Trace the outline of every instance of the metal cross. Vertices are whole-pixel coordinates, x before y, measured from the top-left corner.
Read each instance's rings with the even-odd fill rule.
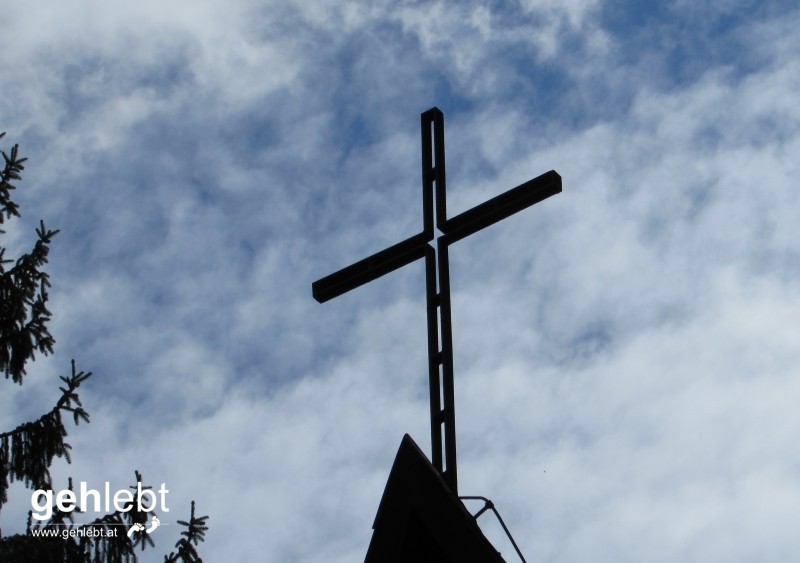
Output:
[[[453,493],[457,495],[457,476],[453,355],[449,267],[449,245],[561,191],[561,177],[556,171],[550,171],[454,217],[447,220],[444,133],[444,116],[438,108],[433,108],[421,114],[423,211],[423,230],[418,234],[313,283],[312,296],[320,303],[327,301],[424,257],[426,268],[427,314],[432,461]],[[441,233],[436,239],[436,251],[430,243],[434,238],[434,201],[436,227]],[[439,348],[439,333],[442,341]]]

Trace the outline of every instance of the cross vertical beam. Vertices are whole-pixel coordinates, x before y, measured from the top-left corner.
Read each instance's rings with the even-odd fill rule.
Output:
[[[438,239],[436,252],[429,244],[426,253],[426,266],[430,407],[432,462],[452,491],[457,493],[457,466],[455,420],[454,364],[453,356],[448,245]],[[435,221],[437,229],[444,233],[446,222],[446,172],[444,134],[444,117],[440,110],[434,107],[421,115],[422,174],[424,208],[424,231],[433,237],[434,214],[431,208],[435,197]],[[441,334],[441,349],[437,336]],[[438,292],[436,281],[438,269]]]
[[[421,114],[423,217],[422,232],[313,283],[312,294],[318,302],[323,303],[421,258],[425,258],[431,432],[432,462],[453,493],[457,495],[457,477],[454,373],[449,264],[449,246],[454,243],[523,209],[561,192],[561,177],[554,171],[548,172],[450,219],[446,212],[446,178],[443,113],[437,108],[433,108]],[[435,238],[435,229],[443,234]],[[429,243],[436,238],[436,248]]]

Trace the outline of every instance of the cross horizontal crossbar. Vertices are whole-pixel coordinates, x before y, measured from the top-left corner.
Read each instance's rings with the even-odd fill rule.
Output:
[[[562,191],[561,175],[554,171],[550,171],[485,202],[446,221],[443,230],[445,234],[440,239],[441,243],[449,245],[552,196]],[[433,234],[424,231],[405,240],[321,279],[312,284],[312,295],[319,303],[323,303],[380,277],[425,256],[425,245],[433,239]]]

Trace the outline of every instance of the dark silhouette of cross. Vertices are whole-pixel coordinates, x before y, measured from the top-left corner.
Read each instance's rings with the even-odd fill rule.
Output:
[[[425,258],[426,272],[427,313],[432,461],[453,493],[457,495],[457,476],[453,356],[449,270],[449,245],[561,191],[561,177],[556,171],[550,171],[454,217],[447,220],[444,133],[444,116],[438,108],[433,108],[421,114],[423,211],[423,230],[418,234],[313,283],[312,294],[318,302],[323,303],[421,258]],[[434,240],[434,216],[436,227],[441,234],[436,237],[436,249],[428,243]],[[439,333],[442,341],[439,347]]]

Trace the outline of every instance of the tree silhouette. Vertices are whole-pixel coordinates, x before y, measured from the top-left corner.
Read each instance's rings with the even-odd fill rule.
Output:
[[[151,488],[142,484],[142,475],[136,470],[136,481],[127,501],[120,504],[122,508],[85,524],[75,524],[72,510],[62,510],[57,501],[48,510],[49,518],[34,522],[33,511],[29,511],[25,533],[4,537],[0,529],[0,560],[4,563],[132,563],[137,561],[135,549],[155,545],[147,530],[159,524],[152,505],[153,493],[143,494]],[[59,230],[49,230],[42,220],[36,231],[37,239],[32,250],[14,260],[6,257],[6,248],[0,245],[0,368],[6,379],[20,385],[24,382],[27,362],[34,361],[37,352],[45,356],[52,353],[55,342],[47,327],[52,315],[47,307],[50,278],[43,269],[47,263],[51,242]],[[19,481],[33,491],[50,491],[49,503],[54,496],[50,467],[56,456],[71,461],[69,444],[64,441],[67,435],[62,416],[71,416],[75,425],[89,422],[89,413],[84,409],[78,394],[79,388],[92,374],[78,370],[73,359],[70,375],[61,377],[60,397],[51,410],[34,421],[21,424],[11,431],[0,433],[0,512],[8,499],[9,482]],[[192,501],[190,521],[178,521],[185,529],[175,546],[177,551],[164,556],[165,563],[202,563],[195,546],[204,540],[207,516],[195,517],[195,505]],[[15,217],[20,217],[19,207],[11,198],[13,181],[20,180],[26,158],[19,157],[17,144],[8,153],[1,151],[5,162],[0,178],[0,225]],[[74,490],[70,477],[67,489]]]

